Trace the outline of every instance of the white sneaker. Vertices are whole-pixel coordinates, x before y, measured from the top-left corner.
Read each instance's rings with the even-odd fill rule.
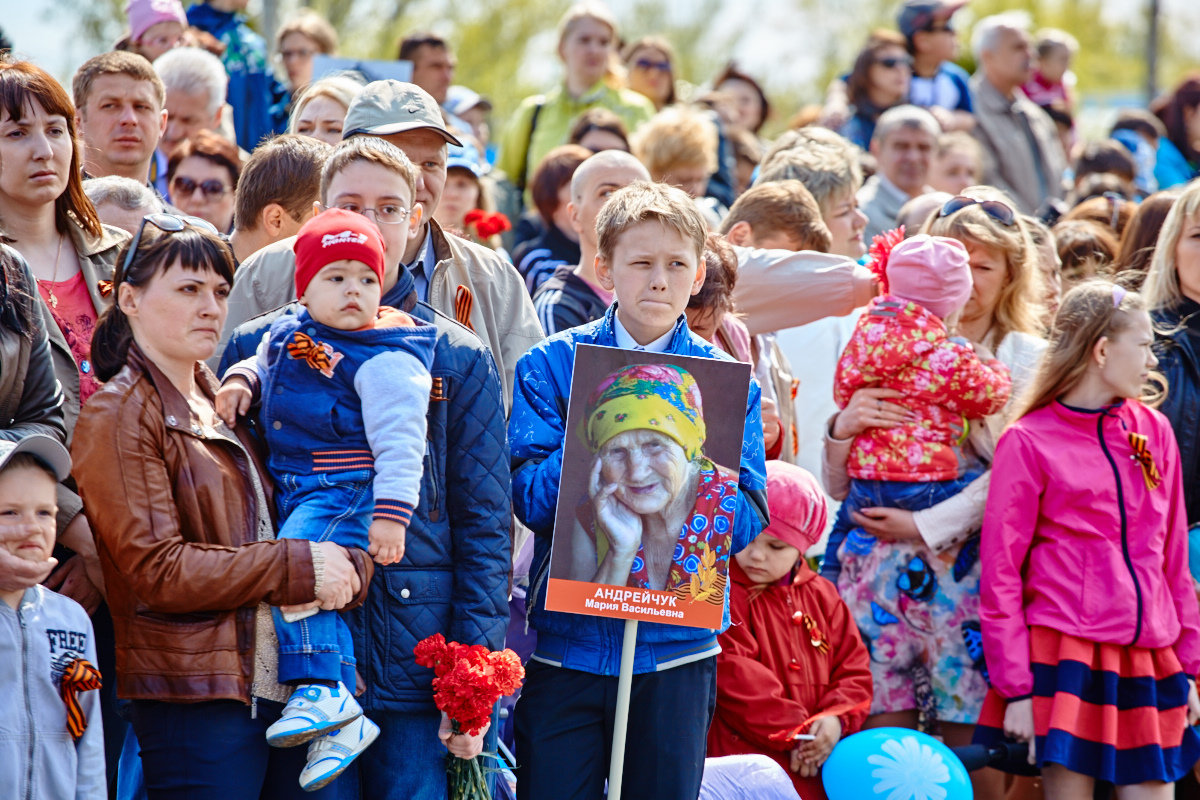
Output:
[[[299,778],[300,787],[306,791],[316,791],[324,787],[340,775],[358,755],[362,753],[378,736],[380,731],[377,725],[361,714],[356,720],[340,729],[314,740],[309,746],[306,765]]]
[[[284,748],[300,745],[322,735],[338,730],[362,716],[362,708],[342,682],[335,687],[316,684],[299,685],[289,699],[280,718],[266,730],[267,741],[271,746]]]

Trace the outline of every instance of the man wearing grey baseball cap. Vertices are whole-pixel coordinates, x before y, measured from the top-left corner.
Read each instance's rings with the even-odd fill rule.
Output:
[[[467,326],[490,348],[500,374],[506,411],[511,403],[516,360],[544,336],[523,280],[515,268],[492,250],[444,232],[434,219],[446,181],[448,144],[462,144],[446,126],[437,102],[417,85],[387,79],[367,84],[349,107],[343,129],[343,139],[359,136],[378,136],[402,150],[420,171],[414,200],[421,205],[421,229],[398,260],[414,277],[418,297],[440,312]],[[239,268],[230,297],[223,339],[227,339],[235,328],[256,315],[295,300],[293,239],[284,239],[253,254]],[[215,367],[221,353],[209,364]]]
[[[420,172],[415,199],[423,206],[425,223],[421,234],[412,241],[401,262],[412,273],[420,299],[471,328],[490,347],[501,373],[507,403],[511,402],[513,373],[517,359],[544,336],[521,277],[514,267],[490,249],[444,233],[434,218],[446,183],[447,144],[462,144],[445,126],[440,108],[434,98],[414,84],[385,79],[368,84],[349,107],[343,129],[343,138],[361,135],[378,136],[403,150]]]

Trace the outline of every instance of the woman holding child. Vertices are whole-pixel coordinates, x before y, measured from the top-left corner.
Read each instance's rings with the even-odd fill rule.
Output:
[[[268,604],[338,609],[362,600],[372,572],[365,553],[326,543],[275,539],[267,481],[249,435],[227,429],[214,412],[215,379],[203,363],[216,349],[234,266],[229,250],[216,235],[170,215],[151,215],[125,250],[114,280],[115,305],[101,317],[94,339],[97,376],[106,383],[82,412],[74,447],[75,475],[95,529],[116,630],[119,694],[130,701],[148,790],[155,797],[245,798],[303,796],[295,780],[304,764],[304,750],[271,750],[263,732],[279,715],[289,691],[277,683],[276,644]]]
[[[987,468],[1011,402],[992,415],[968,424],[969,445],[963,447],[964,475],[969,467],[979,475],[958,493],[922,511],[867,506],[848,515],[855,526],[840,552],[826,552],[827,566],[842,556],[883,548],[890,585],[877,580],[876,593],[858,593],[859,603],[848,601],[871,651],[876,694],[866,726],[916,726],[919,712],[937,723],[951,746],[968,743],[986,691],[978,611],[979,560],[977,539],[990,477]],[[965,247],[973,284],[957,325],[958,334],[971,343],[981,357],[993,352],[1011,375],[1011,396],[1019,396],[1030,380],[1045,344],[1040,337],[1038,272],[1035,249],[1012,201],[994,188],[974,187],[947,202],[925,228],[927,234],[955,239]],[[846,464],[854,438],[865,431],[900,427],[914,422],[903,392],[866,385],[855,392],[844,409],[830,420],[824,459],[826,485],[835,498],[847,494]],[[975,775],[977,797],[1001,796],[1002,787],[996,774],[982,779]]]

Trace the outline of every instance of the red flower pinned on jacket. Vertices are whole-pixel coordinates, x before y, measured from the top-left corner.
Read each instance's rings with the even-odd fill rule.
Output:
[[[102,298],[106,298],[112,295],[113,291],[113,282],[109,280],[99,280],[97,283],[97,290]]]
[[[880,294],[886,294],[890,291],[886,273],[887,261],[893,248],[904,240],[905,227],[902,225],[896,228],[874,236],[869,251],[870,260],[867,267],[875,274],[880,287]]]
[[[464,225],[469,233],[476,239],[484,240],[512,229],[511,223],[503,213],[497,212],[487,212],[480,209],[473,209],[464,216]]]

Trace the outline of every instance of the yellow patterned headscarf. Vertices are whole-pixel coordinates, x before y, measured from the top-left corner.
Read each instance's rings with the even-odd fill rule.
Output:
[[[668,364],[625,367],[607,376],[590,395],[584,425],[583,438],[593,453],[619,433],[635,430],[653,430],[668,436],[681,446],[689,460],[695,460],[700,454],[706,435],[700,392],[695,379],[683,368]]]

